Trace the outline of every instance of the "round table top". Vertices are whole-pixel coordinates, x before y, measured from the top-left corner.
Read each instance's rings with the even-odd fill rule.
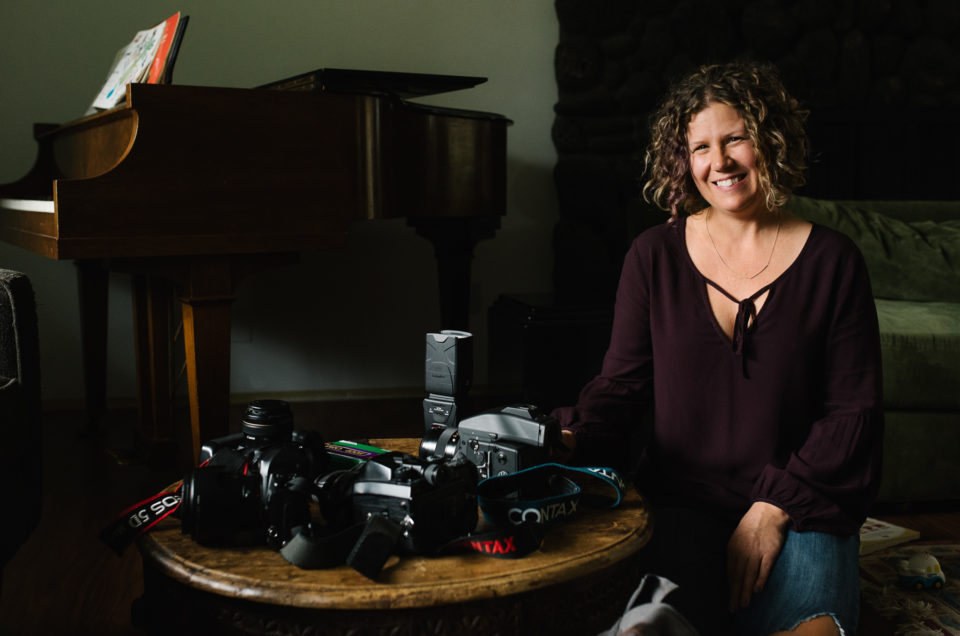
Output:
[[[201,546],[182,533],[179,520],[167,518],[137,542],[144,560],[168,577],[193,588],[225,596],[287,606],[320,609],[376,609],[420,607],[477,600],[530,591],[597,572],[635,555],[648,541],[651,531],[648,509],[641,496],[631,489],[616,509],[600,510],[581,506],[572,520],[549,527],[540,549],[520,559],[498,559],[471,552],[446,556],[392,556],[375,582],[346,565],[328,569],[304,570],[290,564],[277,552],[265,546],[230,548]],[[416,454],[417,439],[373,439],[371,445]]]

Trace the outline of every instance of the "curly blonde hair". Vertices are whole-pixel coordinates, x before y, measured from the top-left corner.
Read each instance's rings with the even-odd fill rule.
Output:
[[[692,117],[712,103],[722,103],[734,108],[742,118],[755,150],[759,181],[768,209],[775,209],[783,205],[792,191],[805,183],[807,143],[804,125],[808,112],[800,108],[799,102],[787,93],[775,68],[769,64],[753,62],[732,62],[703,66],[672,87],[652,119],[651,138],[645,157],[645,173],[649,178],[642,188],[645,200],[669,212],[674,220],[682,212],[689,214],[697,212],[706,205],[690,177],[689,151],[687,145],[687,129]]]

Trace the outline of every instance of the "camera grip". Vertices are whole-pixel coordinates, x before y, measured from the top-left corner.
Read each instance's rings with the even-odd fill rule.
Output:
[[[402,534],[402,526],[385,516],[373,514],[369,517],[360,536],[346,560],[349,565],[368,578],[376,579],[387,560],[394,552]]]

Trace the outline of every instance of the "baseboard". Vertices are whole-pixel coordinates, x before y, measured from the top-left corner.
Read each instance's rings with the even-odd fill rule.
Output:
[[[242,414],[247,404],[254,399],[281,399],[291,403],[297,429],[319,431],[326,440],[345,439],[362,439],[376,437],[421,437],[424,429],[423,399],[427,396],[422,388],[387,388],[313,391],[241,393],[231,395],[231,432],[239,431]],[[463,405],[462,412],[466,415],[514,401],[511,397],[498,394],[487,387],[473,387]],[[122,398],[108,400],[106,419],[127,422],[135,421],[138,405],[135,399]],[[53,400],[43,402],[44,412],[61,416],[73,413],[82,414],[85,409],[82,400]],[[174,414],[177,428],[185,427],[189,419],[186,399],[177,399]]]

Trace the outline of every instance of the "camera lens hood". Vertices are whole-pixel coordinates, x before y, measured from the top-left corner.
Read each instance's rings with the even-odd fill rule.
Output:
[[[292,434],[293,426],[293,415],[289,404],[285,401],[273,399],[260,399],[248,403],[241,424],[242,431],[245,435],[255,438],[287,438]]]

